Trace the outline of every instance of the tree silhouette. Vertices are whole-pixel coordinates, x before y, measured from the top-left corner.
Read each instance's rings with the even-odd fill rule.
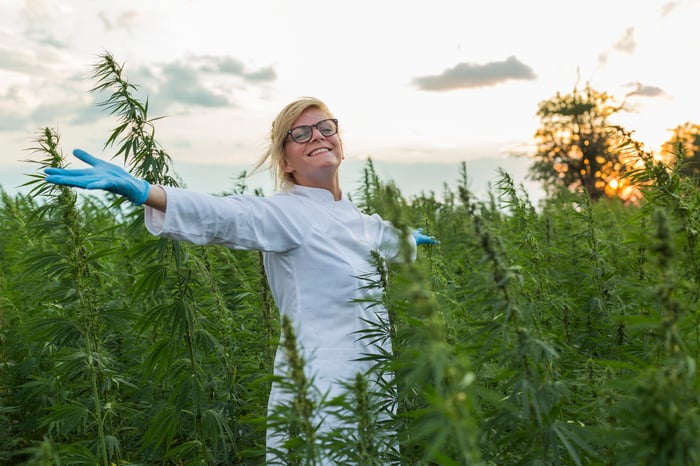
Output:
[[[585,189],[593,200],[606,195],[606,186],[610,183],[617,183],[624,171],[626,143],[629,139],[626,132],[620,127],[609,123],[609,117],[620,110],[623,105],[616,105],[613,98],[606,93],[597,91],[588,86],[581,90],[575,87],[570,94],[558,93],[553,97],[540,103],[537,114],[540,118],[542,125],[535,133],[536,151],[532,156],[535,160],[529,171],[530,178],[536,181],[541,181],[547,187],[558,186],[573,190]]]
[[[663,144],[661,149],[662,155],[665,159],[675,159],[675,164],[680,164],[679,171],[682,175],[686,176],[692,179],[696,185],[700,186],[700,125],[695,123],[686,122],[673,129],[673,133],[670,139]]]

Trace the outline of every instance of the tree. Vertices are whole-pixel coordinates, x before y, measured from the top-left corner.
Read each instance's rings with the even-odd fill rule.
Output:
[[[665,159],[675,159],[675,163],[681,163],[679,170],[681,174],[690,178],[694,181],[696,185],[700,186],[700,125],[694,123],[686,122],[673,129],[671,138],[663,144],[661,149],[662,155]]]
[[[606,187],[611,184],[617,187],[625,166],[625,143],[629,140],[626,132],[621,127],[610,124],[607,119],[621,109],[623,105],[616,105],[613,98],[606,93],[597,91],[587,85],[581,92],[575,87],[571,93],[563,95],[558,92],[553,98],[540,102],[537,114],[543,126],[535,132],[536,153],[532,156],[535,160],[529,171],[530,178],[536,181],[541,181],[547,186],[558,186],[573,190],[585,189],[593,200],[606,195]]]

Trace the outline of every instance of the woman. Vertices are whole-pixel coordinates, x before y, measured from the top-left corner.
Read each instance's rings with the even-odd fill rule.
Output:
[[[95,158],[81,150],[74,151],[75,156],[93,167],[81,170],[46,168],[47,182],[90,189],[104,189],[124,196],[137,205],[145,204],[145,224],[152,234],[199,244],[219,244],[234,249],[259,250],[263,252],[265,269],[272,294],[281,314],[289,318],[307,361],[308,376],[312,377],[318,390],[332,398],[342,392],[341,382],[352,380],[358,372],[367,373],[372,362],[358,360],[368,354],[391,351],[391,347],[379,348],[358,337],[358,333],[380,319],[387,321],[386,309],[366,304],[375,298],[376,291],[368,290],[362,277],[376,277],[377,271],[371,260],[371,252],[376,251],[387,261],[400,260],[403,243],[411,248],[409,256],[415,259],[415,245],[437,242],[417,231],[413,232],[414,241],[405,241],[401,232],[375,214],[370,216],[362,213],[344,197],[339,184],[339,168],[344,157],[342,140],[338,132],[338,122],[324,103],[318,99],[306,97],[292,102],[282,110],[272,124],[268,149],[256,168],[269,164],[279,192],[269,197],[244,195],[221,197],[170,187],[150,186],[146,181],[136,179],[119,167]],[[278,384],[273,384],[268,406],[271,411],[285,396]],[[275,357],[275,374],[286,374],[285,353],[279,348]],[[280,447],[280,440],[268,429],[268,449]],[[322,421],[322,430],[327,430],[334,424],[329,417]]]

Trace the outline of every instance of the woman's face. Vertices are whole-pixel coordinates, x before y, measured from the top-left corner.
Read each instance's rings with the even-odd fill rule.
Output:
[[[285,157],[282,163],[282,170],[293,177],[295,183],[302,186],[317,187],[326,186],[329,180],[336,176],[341,162],[344,158],[342,143],[337,133],[325,137],[318,128],[313,126],[324,120],[328,120],[329,116],[318,108],[310,107],[303,112],[292,125],[292,129],[301,126],[311,126],[311,136],[308,141],[300,143],[294,141],[291,135],[287,135],[284,148]]]

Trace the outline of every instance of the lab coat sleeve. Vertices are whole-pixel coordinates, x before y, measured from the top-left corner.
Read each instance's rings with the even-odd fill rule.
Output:
[[[389,262],[405,262],[407,260],[411,262],[415,261],[417,254],[417,247],[414,240],[402,231],[394,227],[392,223],[382,219],[379,215],[375,214],[370,216],[377,226],[377,236],[378,248],[383,257]],[[402,248],[410,248],[408,256],[406,256]]]
[[[147,230],[155,235],[185,241],[199,245],[219,244],[234,249],[260,250],[270,252],[286,252],[298,247],[307,235],[310,225],[306,217],[289,200],[282,196],[264,197],[244,195],[222,197],[169,187],[164,187],[167,197],[167,208],[165,213],[147,206],[145,210],[145,222]]]

